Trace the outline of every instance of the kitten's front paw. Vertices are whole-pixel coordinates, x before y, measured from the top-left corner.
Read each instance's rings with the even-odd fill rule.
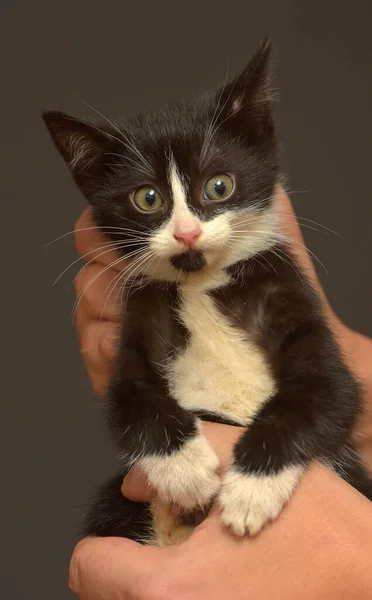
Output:
[[[177,504],[186,509],[192,509],[196,507],[202,507],[208,504],[216,494],[220,486],[221,482],[216,472],[219,462],[217,457],[205,438],[200,433],[191,440],[186,442],[181,449],[166,456],[153,456],[144,458],[139,461],[139,465],[145,472],[150,484],[157,492],[160,499],[167,503]]]
[[[236,535],[241,536],[247,533],[254,535],[258,533],[266,523],[275,519],[280,513],[284,505],[292,494],[303,471],[301,466],[293,466],[284,469],[277,474],[268,476],[262,475],[246,475],[232,468],[226,475],[223,481],[219,499],[219,503],[222,513],[221,518],[223,523],[232,529]]]

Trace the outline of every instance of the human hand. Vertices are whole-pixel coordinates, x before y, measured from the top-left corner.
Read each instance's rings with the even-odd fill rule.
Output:
[[[285,507],[274,527],[265,528],[257,538],[236,538],[221,523],[216,508],[183,545],[164,548],[146,547],[122,538],[88,538],[79,543],[73,554],[70,569],[70,588],[83,600],[99,600],[117,598],[142,600],[166,600],[176,598],[187,600],[205,599],[224,600],[231,597],[235,600],[275,598],[279,600],[311,600],[315,598],[333,600],[342,598],[363,600],[371,597],[372,583],[369,558],[372,554],[372,524],[370,503],[342,480],[319,464],[310,469],[301,482],[289,505]],[[214,424],[205,424],[205,433],[218,454],[224,469],[230,462],[231,449],[240,433],[239,428]]]
[[[120,329],[121,313],[116,284],[120,284],[119,277],[122,272],[124,276],[125,263],[118,263],[118,254],[112,250],[107,250],[107,242],[95,227],[90,215],[90,209],[86,208],[82,213],[75,225],[75,244],[78,252],[86,262],[77,275],[75,285],[77,297],[76,324],[80,342],[81,351],[93,388],[98,394],[103,395],[108,382],[115,353],[115,343]]]

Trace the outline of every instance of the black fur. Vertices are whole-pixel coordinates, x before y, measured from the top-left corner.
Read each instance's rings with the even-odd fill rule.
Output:
[[[204,181],[217,173],[233,173],[235,180],[235,191],[228,203],[229,210],[256,205],[258,213],[268,208],[280,178],[279,151],[275,133],[269,94],[269,44],[264,43],[239,76],[215,95],[190,102],[181,102],[137,116],[116,128],[111,124],[90,125],[56,112],[44,113],[44,119],[59,150],[69,166],[76,182],[92,206],[93,218],[111,240],[124,242],[123,256],[148,244],[147,236],[158,229],[172,213],[166,166],[170,148],[181,172],[187,175],[190,193],[187,199],[189,208],[205,222],[224,211],[224,204],[206,202],[203,193]],[[337,345],[327,325],[318,299],[286,248],[277,244],[263,254],[259,262],[253,257],[229,267],[230,284],[209,292],[215,304],[234,326],[250,334],[265,353],[277,385],[277,392],[260,410],[234,449],[234,464],[243,473],[275,474],[288,465],[305,465],[320,459],[372,500],[372,485],[353,446],[351,436],[361,405],[359,386],[344,363]],[[116,371],[108,392],[108,422],[117,445],[121,462],[128,468],[141,456],[168,455],[181,447],[196,434],[196,417],[233,424],[232,420],[205,410],[187,411],[173,400],[160,366],[187,346],[189,333],[178,317],[179,295],[177,284],[153,281],[138,289],[134,288],[127,301]],[[101,490],[87,518],[84,534],[121,535],[143,541],[151,526],[149,507],[128,502],[120,494],[121,474]],[[151,214],[139,213],[132,201],[133,190],[146,184],[156,186],[165,201],[161,209]],[[201,272],[207,263],[202,253],[192,250],[170,257],[169,263],[181,271],[191,273]],[[214,132],[207,150],[202,154],[206,128],[214,118]],[[141,242],[131,241],[136,233],[143,236]],[[131,229],[129,234],[118,227]]]
[[[187,272],[197,272],[201,270],[206,266],[206,262],[204,257],[202,253],[195,250],[189,250],[183,254],[179,254],[171,257],[171,264],[177,269]]]
[[[96,491],[94,498],[85,516],[84,522],[80,532],[82,536],[90,535],[124,537],[138,541],[147,541],[152,519],[149,505],[145,503],[132,502],[125,498],[121,493],[121,486],[124,476],[124,472],[118,475],[113,477]]]

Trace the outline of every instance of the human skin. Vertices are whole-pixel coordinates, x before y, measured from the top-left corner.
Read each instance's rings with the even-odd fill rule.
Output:
[[[72,557],[70,571],[70,587],[84,600],[111,598],[191,598],[233,598],[238,600],[248,598],[300,598],[372,598],[372,505],[342,480],[320,465],[314,465],[305,475],[293,497],[276,522],[268,526],[255,538],[237,539],[221,525],[216,508],[186,542],[176,548],[147,548],[127,540],[115,538],[86,539],[79,543]],[[100,271],[117,256],[113,253],[101,254],[102,240],[91,227],[89,211],[85,210],[76,225],[76,247],[89,263],[78,275],[76,288],[81,297],[77,313],[77,325],[83,357],[94,388],[99,394],[103,393],[111,372],[122,312],[120,303],[115,303],[116,291],[110,294],[110,284],[119,272],[111,267],[94,281]],[[281,190],[276,200],[282,216],[282,230],[292,239],[292,250],[322,299],[327,318],[338,340],[346,361],[364,385],[365,412],[358,426],[355,443],[372,472],[372,418],[369,413],[372,403],[372,341],[360,334],[352,331],[335,316],[318,281],[288,197]],[[203,425],[205,434],[219,456],[222,470],[227,467],[231,459],[231,450],[240,433],[240,428],[207,423]],[[134,471],[123,481],[122,492],[133,500],[145,501],[152,497],[152,491],[140,475]]]

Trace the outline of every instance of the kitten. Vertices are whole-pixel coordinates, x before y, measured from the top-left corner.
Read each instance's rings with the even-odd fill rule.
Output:
[[[193,531],[197,510],[207,510],[215,496],[220,507],[222,522],[238,535],[257,534],[266,523],[276,518],[294,491],[305,469],[314,460],[323,462],[371,500],[372,486],[352,443],[351,433],[360,409],[360,390],[344,363],[324,317],[319,301],[291,256],[280,232],[273,202],[281,179],[278,143],[276,137],[269,91],[271,45],[265,40],[241,73],[215,94],[188,102],[178,102],[134,117],[117,127],[109,122],[92,125],[57,112],[44,112],[43,118],[77,185],[91,204],[94,222],[115,246],[121,258],[131,262],[126,272],[131,289],[126,302],[116,369],[107,393],[108,423],[116,442],[123,471],[100,490],[84,525],[86,534],[125,536],[149,544],[167,545],[181,542]],[[218,458],[201,432],[202,419],[243,426],[245,430],[234,449],[233,465],[221,479],[217,474]],[[135,464],[143,471],[158,495],[152,504],[133,504],[119,494],[123,474]],[[171,506],[179,506],[185,513],[177,517]]]

